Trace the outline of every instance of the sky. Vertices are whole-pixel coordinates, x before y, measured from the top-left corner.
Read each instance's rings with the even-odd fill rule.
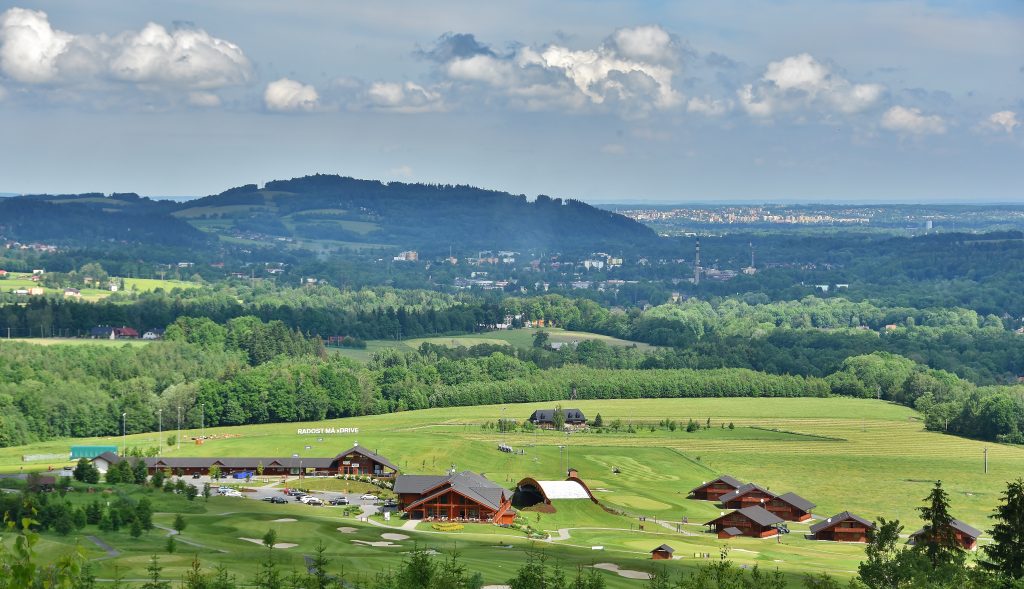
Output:
[[[531,196],[543,194],[592,202],[651,203],[736,201],[895,202],[1024,202],[1024,1],[846,1],[802,0],[683,2],[593,0],[496,2],[348,2],[336,0],[180,0],[0,1],[0,192],[30,193],[131,192],[155,196],[202,196],[246,184],[324,172],[387,181],[469,184]]]

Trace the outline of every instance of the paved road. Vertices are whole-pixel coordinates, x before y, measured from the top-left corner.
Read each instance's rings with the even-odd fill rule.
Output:
[[[85,537],[107,553],[108,557],[116,557],[120,555],[120,552],[105,542],[101,539],[95,536],[90,535]]]

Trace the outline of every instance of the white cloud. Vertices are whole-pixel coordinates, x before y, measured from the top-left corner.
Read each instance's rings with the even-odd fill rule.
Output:
[[[0,68],[7,75],[19,82],[34,84],[49,82],[58,77],[57,59],[66,51],[74,38],[72,34],[52,29],[45,12],[30,10],[15,7],[4,12],[0,17]]]
[[[376,82],[371,85],[366,94],[370,106],[379,109],[405,113],[431,112],[443,110],[444,106],[440,92],[432,90],[412,82],[399,83],[391,82]]]
[[[671,35],[659,26],[654,25],[620,29],[612,35],[612,41],[619,54],[625,57],[638,60],[659,61],[674,59],[677,50]]]
[[[486,54],[479,54],[466,58],[456,58],[446,64],[446,72],[449,77],[456,80],[484,82],[496,86],[506,86],[513,81],[514,72],[512,63]]]
[[[6,89],[2,86],[0,86],[0,101],[2,101],[6,98],[7,94],[7,93]]]
[[[111,74],[118,79],[139,83],[150,83],[178,85],[190,88],[207,89],[243,84],[249,80],[251,65],[239,46],[224,40],[215,38],[203,30],[183,28],[168,32],[163,26],[150,22],[139,33],[128,32],[115,37],[113,41],[113,54],[109,64]]]
[[[691,97],[687,102],[686,108],[688,112],[692,112],[710,116],[718,116],[724,114],[732,109],[733,105],[732,101],[717,99],[713,99],[708,96],[702,97]]]
[[[803,53],[770,63],[758,84],[749,84],[740,88],[737,93],[741,103],[748,114],[758,117],[769,117],[779,112],[811,107],[815,107],[847,113],[856,113],[867,109],[878,103],[885,93],[885,87],[878,84],[855,84],[839,75],[807,53]]]
[[[406,165],[401,165],[397,167],[390,169],[389,173],[394,176],[405,179],[410,179],[413,175],[413,170],[410,166]]]
[[[434,90],[442,92],[454,102],[477,103],[501,99],[510,107],[531,110],[577,110],[600,107],[632,115],[673,108],[683,104],[683,98],[672,86],[680,50],[672,36],[656,25],[617,30],[599,46],[589,49],[573,49],[557,43],[534,46],[519,46],[503,54],[493,51],[470,35],[446,35],[439,39],[435,49],[420,52],[439,64],[437,71],[447,82]],[[408,96],[409,90],[392,84],[371,89],[371,98],[379,105],[405,102],[399,95]],[[460,41],[457,52],[452,46],[454,39]]]
[[[220,97],[215,94],[208,92],[195,91],[188,94],[188,103],[193,106],[208,108],[217,107],[221,105]]]
[[[897,105],[892,107],[883,114],[881,124],[883,128],[896,132],[920,135],[929,134],[941,134],[946,132],[946,123],[939,115],[924,115],[920,109]]]
[[[12,8],[0,14],[0,72],[23,85],[46,85],[50,88],[61,86],[86,85],[93,89],[103,88],[118,83],[128,83],[143,90],[209,90],[248,83],[251,75],[252,66],[240,47],[194,27],[180,27],[169,31],[159,24],[149,23],[139,31],[129,31],[114,35],[78,35],[53,28],[46,12]]]
[[[267,85],[264,95],[264,101],[267,109],[277,111],[313,111],[319,107],[319,95],[314,86],[303,84],[297,81],[286,78],[282,78]]]
[[[1005,110],[991,114],[982,124],[983,127],[991,131],[1004,132],[1009,135],[1013,135],[1017,127],[1021,127],[1021,123],[1014,111]]]

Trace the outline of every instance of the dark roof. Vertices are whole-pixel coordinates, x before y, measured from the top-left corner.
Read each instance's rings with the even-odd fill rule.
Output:
[[[372,460],[397,472],[399,468],[385,458],[358,445],[356,445],[351,448],[338,454],[334,459],[339,459],[343,456],[354,452],[358,453]]]
[[[951,527],[973,538],[977,539],[982,535],[981,531],[957,519],[952,519],[951,523]],[[911,539],[923,533],[927,528],[922,528],[911,534]]]
[[[844,521],[852,520],[862,524],[869,528],[875,528],[874,523],[867,520],[848,511],[844,511],[810,527],[810,533],[815,534],[834,526]]]
[[[726,474],[724,474],[715,479],[704,483],[690,491],[691,494],[696,493],[697,491],[717,482],[722,482],[736,489],[740,488],[743,484],[742,482]]]
[[[530,418],[530,421],[539,422],[552,422],[556,409],[547,409],[543,410],[537,410],[533,412]],[[580,409],[563,409],[563,414],[566,422],[581,421],[586,421],[586,418]]]
[[[742,535],[743,531],[738,528],[734,527],[723,528],[723,532],[731,536],[737,536]]]
[[[649,552],[664,552],[673,553],[675,549],[665,544],[662,544]]]
[[[706,523],[711,524],[733,513],[738,513],[757,524],[763,526],[771,526],[785,521],[770,512],[759,506],[750,506],[718,517]]]
[[[427,490],[436,487],[450,477],[443,475],[398,475],[394,482],[393,491],[397,494],[406,494],[413,493],[420,494]]]
[[[118,463],[121,459],[121,457],[115,453],[107,451],[102,453],[91,459],[91,460],[102,459],[106,460],[109,463],[114,464]]]
[[[398,492],[426,494],[427,496],[419,498],[416,503],[431,499],[451,489],[479,503],[496,510],[500,508],[507,493],[506,489],[494,483],[482,475],[467,471],[441,477],[434,477],[437,482],[433,485],[429,485],[428,479],[421,474],[419,479],[408,484],[404,483],[400,486],[398,481],[405,477],[414,475],[403,475],[396,479],[394,491]],[[414,485],[419,486],[422,491],[399,491]]]
[[[734,491],[720,497],[719,501],[723,503],[729,502],[754,490],[758,490],[772,497],[778,497],[777,494],[754,483],[748,483],[741,486]]]
[[[777,497],[777,498],[802,511],[806,512],[810,512],[816,505],[794,493],[790,492]]]

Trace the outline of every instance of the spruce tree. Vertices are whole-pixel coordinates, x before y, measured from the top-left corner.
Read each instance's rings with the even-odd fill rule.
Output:
[[[930,493],[925,499],[926,505],[918,508],[925,523],[924,528],[917,538],[916,545],[919,550],[923,551],[933,567],[954,563],[961,555],[952,524],[953,519],[949,512],[949,500],[948,495],[942,487],[942,483],[939,479]]]
[[[1003,495],[1003,502],[996,509],[996,513],[989,517],[997,521],[990,531],[994,543],[983,548],[988,559],[981,563],[984,568],[1003,576],[1008,580],[1024,579],[1024,479],[1018,479],[1009,483]]]

